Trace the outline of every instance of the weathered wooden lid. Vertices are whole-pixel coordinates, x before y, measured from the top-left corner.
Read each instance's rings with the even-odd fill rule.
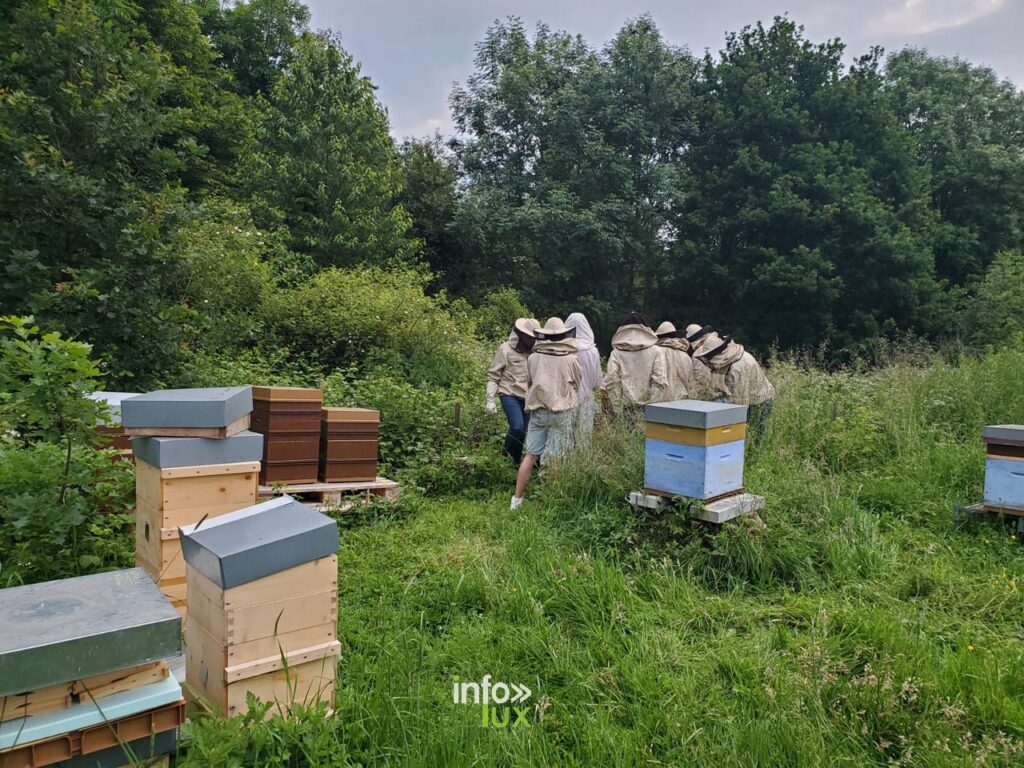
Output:
[[[224,590],[336,553],[339,546],[337,522],[286,495],[204,521],[200,524],[179,527],[179,534],[185,561]]]
[[[222,388],[178,389],[156,391],[124,399],[121,403],[122,427],[130,428],[222,428],[232,424],[250,413],[253,407],[252,387],[228,387]]]
[[[134,568],[0,590],[0,697],[176,656],[181,653],[181,618],[143,569]]]
[[[994,443],[998,444],[1005,441],[1014,444],[1024,444],[1024,425],[1008,425],[996,425],[986,426],[983,431],[983,438],[985,442]]]
[[[293,387],[273,386],[253,386],[253,400],[268,401],[322,401],[322,391],[318,389]]]
[[[379,423],[380,419],[379,411],[371,409],[355,408],[329,407],[322,408],[322,421],[331,422],[349,422],[353,421],[366,422],[375,422]]]
[[[704,429],[708,429],[747,422],[747,406],[694,400],[681,400],[647,405],[645,409],[645,417],[647,422]]]
[[[249,431],[245,431],[224,439],[184,437],[132,437],[133,455],[154,467],[167,468],[262,461],[263,435]]]

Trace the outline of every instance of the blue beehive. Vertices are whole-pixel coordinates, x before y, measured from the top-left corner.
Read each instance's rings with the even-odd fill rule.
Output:
[[[690,400],[648,405],[646,411],[648,437],[645,444],[645,489],[649,492],[704,500],[741,490],[743,486],[743,473],[745,442],[745,429],[735,430],[740,439],[728,440],[731,426],[746,424],[746,406]]]
[[[984,505],[991,507],[1024,511],[1024,425],[999,425],[986,427],[982,435],[987,446],[984,492]]]

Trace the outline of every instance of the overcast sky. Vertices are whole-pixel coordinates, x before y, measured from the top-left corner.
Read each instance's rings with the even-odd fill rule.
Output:
[[[619,0],[304,0],[310,7],[314,29],[329,28],[341,34],[343,43],[378,87],[378,96],[388,110],[395,137],[431,135],[436,128],[447,134],[451,128],[448,98],[453,81],[463,82],[472,71],[475,45],[494,21],[515,14],[531,27],[540,20],[555,28],[582,35],[596,48],[610,39],[626,20],[649,12],[668,42],[687,47],[695,54],[721,49],[726,32],[785,13],[805,27],[808,37],[817,42],[839,36],[847,45],[848,54],[860,54],[876,43],[891,51],[909,45],[926,48],[935,54],[960,57],[993,67],[1000,76],[1024,86],[1024,0],[727,0]]]

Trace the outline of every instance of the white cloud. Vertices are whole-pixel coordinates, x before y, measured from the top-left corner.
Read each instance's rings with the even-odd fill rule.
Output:
[[[989,16],[1005,6],[1007,0],[904,0],[900,7],[884,14],[881,19],[870,25],[870,31],[875,34],[898,35],[922,35],[959,27]]]

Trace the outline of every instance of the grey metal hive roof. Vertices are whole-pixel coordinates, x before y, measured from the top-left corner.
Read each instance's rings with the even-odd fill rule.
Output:
[[[176,656],[181,652],[181,618],[142,568],[134,568],[0,590],[0,695],[25,692],[34,689]]]
[[[992,425],[984,427],[983,434],[983,438],[988,441],[999,442],[1000,440],[1017,441],[1024,441],[1024,425]]]
[[[694,400],[681,400],[647,405],[645,409],[645,417],[648,422],[703,429],[708,429],[747,422],[747,406]]]
[[[172,437],[133,437],[132,442],[133,452],[136,457],[155,467],[166,468],[261,461],[264,435],[249,431],[244,431],[234,436],[222,439],[214,438]]]
[[[216,388],[182,389],[161,390],[123,399],[121,403],[121,425],[126,428],[215,428],[226,427],[252,411],[253,403],[251,387],[222,387]]]
[[[274,499],[192,525],[180,527],[179,532],[183,555],[187,563],[223,589],[227,589],[336,553],[339,545],[337,522],[286,495]]]

